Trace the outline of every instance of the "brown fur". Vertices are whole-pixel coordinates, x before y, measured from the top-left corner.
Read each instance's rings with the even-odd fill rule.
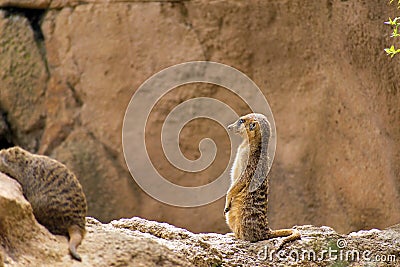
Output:
[[[72,172],[63,164],[46,156],[35,155],[19,147],[0,150],[0,171],[5,173],[18,181],[21,185],[25,196],[32,206],[33,212],[38,222],[45,226],[48,230],[54,234],[69,236],[70,240],[69,242],[70,252],[74,259],[81,261],[81,257],[77,254],[76,249],[81,242],[85,234],[85,218],[87,211],[86,199],[81,186],[78,180]]]
[[[268,174],[271,164],[267,151],[271,133],[270,125],[266,117],[261,114],[252,113],[242,117],[234,123],[228,126],[228,129],[233,131],[238,134],[243,138],[243,142],[239,147],[237,153],[231,172],[231,186],[227,193],[224,214],[225,214],[227,223],[237,238],[253,242],[278,237],[286,237],[279,246],[279,248],[286,243],[300,238],[300,233],[294,229],[271,230],[268,226],[267,213],[269,182],[269,176]]]

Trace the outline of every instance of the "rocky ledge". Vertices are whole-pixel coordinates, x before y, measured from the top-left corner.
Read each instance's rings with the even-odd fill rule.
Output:
[[[80,262],[72,260],[68,253],[66,237],[53,235],[35,221],[30,204],[25,199],[18,183],[0,172],[0,266],[165,266],[400,266],[400,225],[383,230],[372,229],[372,230],[355,232],[348,235],[339,234],[329,227],[301,226],[296,227],[302,234],[302,239],[286,245],[280,252],[275,250],[277,240],[269,240],[253,243],[235,239],[231,234],[202,233],[198,234],[167,224],[136,218],[115,220],[108,224],[103,224],[93,218],[87,217],[87,235],[78,250],[84,261]]]

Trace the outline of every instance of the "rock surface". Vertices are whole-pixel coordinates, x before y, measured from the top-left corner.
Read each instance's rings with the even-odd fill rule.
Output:
[[[0,236],[1,250],[0,252],[2,260],[0,266],[4,260],[5,266],[30,266],[34,265],[38,266],[50,262],[55,262],[60,260],[63,254],[61,250],[63,247],[51,233],[38,223],[34,217],[31,205],[27,201],[23,196],[21,187],[18,182],[1,173],[0,174]],[[65,238],[64,242],[67,242]]]
[[[277,152],[272,172],[270,199],[270,224],[274,228],[305,224],[329,225],[341,232],[370,228],[384,228],[400,221],[400,119],[399,112],[400,56],[389,61],[382,49],[390,44],[390,31],[382,22],[396,15],[397,9],[381,1],[299,1],[271,1],[261,0],[239,1],[148,1],[0,0],[0,73],[0,114],[4,114],[9,137],[0,136],[1,144],[20,145],[32,151],[50,155],[67,164],[80,178],[89,201],[89,214],[104,222],[119,218],[136,216],[166,222],[198,232],[210,231],[223,233],[228,230],[222,217],[223,199],[203,207],[188,209],[171,207],[158,202],[142,192],[130,177],[122,155],[121,129],[124,112],[131,96],[142,82],[155,73],[171,65],[193,60],[213,60],[233,66],[247,74],[265,93],[274,114],[278,133]],[[221,99],[242,114],[248,112],[245,105],[219,87],[182,87],[164,97],[149,119],[149,152],[161,171],[169,180],[182,185],[200,185],[208,183],[225,170],[229,148],[226,135],[221,126],[205,121],[192,122],[180,135],[182,152],[191,160],[199,156],[198,141],[205,137],[214,137],[221,155],[209,170],[193,175],[175,170],[165,158],[157,141],[163,119],[176,105],[192,97],[203,96]]]
[[[5,266],[191,266],[330,266],[380,266],[393,266],[400,263],[398,252],[400,248],[400,227],[396,226],[385,230],[374,230],[356,232],[346,235],[340,235],[330,227],[296,226],[302,235],[302,239],[286,245],[281,252],[275,251],[276,240],[269,240],[252,243],[235,239],[231,234],[202,233],[196,234],[169,224],[137,218],[115,220],[108,224],[103,224],[93,218],[87,217],[87,235],[78,250],[84,260],[80,262],[72,260],[68,253],[67,240],[64,236],[53,236],[35,220],[30,204],[24,198],[19,184],[7,176],[0,173],[0,261],[0,267],[3,262]]]
[[[39,146],[40,135],[44,124],[44,96],[48,77],[45,64],[42,57],[40,50],[36,43],[34,33],[31,28],[29,20],[21,14],[11,15],[6,11],[0,9],[0,77],[1,81],[0,86],[0,113],[5,113],[13,135],[12,142],[18,141],[21,145],[31,150],[36,150]]]
[[[13,266],[167,266],[279,266],[398,266],[400,262],[398,252],[400,248],[400,225],[384,230],[374,230],[356,232],[346,235],[340,235],[330,227],[296,226],[302,235],[302,239],[286,245],[281,252],[275,251],[276,240],[269,240],[252,243],[235,239],[231,234],[202,233],[196,234],[169,224],[137,218],[115,220],[108,224],[104,224],[93,218],[87,217],[87,235],[78,250],[84,261],[80,262],[72,260],[68,253],[67,240],[64,236],[53,236],[34,219],[31,206],[24,198],[19,184],[7,176],[0,173],[0,214],[1,218],[0,246],[0,265]]]

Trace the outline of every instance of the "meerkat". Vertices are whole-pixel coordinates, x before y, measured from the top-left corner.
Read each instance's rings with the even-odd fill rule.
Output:
[[[81,258],[76,249],[80,245],[85,233],[85,219],[87,211],[87,205],[85,196],[81,186],[75,175],[63,164],[46,156],[36,155],[29,152],[19,147],[12,147],[12,148],[0,150],[0,171],[15,179],[21,184],[24,195],[30,203],[32,207],[34,215],[38,222],[47,228],[51,233],[69,236],[69,250],[72,257],[81,262]]]
[[[269,185],[269,171],[271,163],[267,151],[270,140],[271,132],[270,124],[263,114],[252,113],[241,117],[235,122],[228,126],[228,130],[240,135],[243,140],[237,151],[236,157],[231,170],[231,185],[227,193],[224,214],[228,225],[233,232],[236,238],[253,242],[278,237],[285,237],[278,247],[279,249],[286,243],[300,238],[300,233],[294,229],[289,229],[271,230],[268,225],[267,214],[268,195]]]

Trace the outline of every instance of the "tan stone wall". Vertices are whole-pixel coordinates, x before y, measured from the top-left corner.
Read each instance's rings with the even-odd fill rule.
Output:
[[[107,222],[114,218],[138,216],[171,223],[198,232],[227,231],[222,214],[224,199],[200,208],[175,208],[160,203],[145,195],[134,182],[126,168],[122,152],[121,131],[123,116],[130,98],[140,84],[157,71],[175,64],[193,60],[212,60],[233,66],[250,76],[266,95],[273,111],[277,128],[277,152],[272,172],[270,198],[270,221],[273,228],[302,224],[329,225],[342,232],[364,228],[386,227],[399,221],[400,157],[400,132],[399,57],[389,60],[382,49],[390,44],[389,31],[383,23],[389,16],[394,17],[396,10],[382,2],[348,1],[188,1],[89,1],[82,3],[74,1],[0,1],[3,7],[45,8],[40,25],[43,37],[35,35],[27,18],[30,9],[24,13],[1,11],[0,28],[0,108],[10,129],[12,143],[55,157],[70,166],[79,176],[89,201],[89,214]],[[156,142],[163,117],[172,108],[186,99],[198,96],[207,96],[229,101],[240,114],[249,111],[231,95],[211,85],[178,90],[164,98],[150,119],[149,139]],[[187,126],[181,136],[182,151],[190,158],[198,157],[197,140],[209,136],[214,137],[222,154],[229,150],[226,135],[221,127],[202,120]],[[159,145],[149,147],[150,154],[161,162],[159,168],[177,184],[185,184],[187,174],[175,171],[164,159]],[[192,176],[197,185],[207,183],[226,167],[226,157],[221,156],[209,171]]]

